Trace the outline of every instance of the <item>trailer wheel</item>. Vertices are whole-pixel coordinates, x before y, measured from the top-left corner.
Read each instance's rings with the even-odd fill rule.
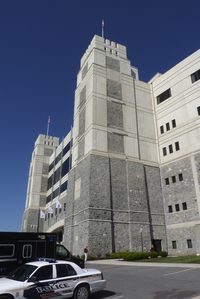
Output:
[[[74,294],[73,299],[88,299],[90,294],[90,291],[88,285],[84,284],[83,284],[79,286],[75,289],[75,290]]]

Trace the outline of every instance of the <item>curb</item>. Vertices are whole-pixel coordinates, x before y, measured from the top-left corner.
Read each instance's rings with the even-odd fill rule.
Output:
[[[147,267],[169,267],[174,268],[172,267],[181,268],[200,268],[200,264],[178,263],[159,263],[147,262],[149,263],[141,262],[129,262],[119,259],[109,259],[105,260],[102,260],[88,261],[85,263],[90,264],[109,265],[128,266],[133,266],[140,267],[138,266]]]

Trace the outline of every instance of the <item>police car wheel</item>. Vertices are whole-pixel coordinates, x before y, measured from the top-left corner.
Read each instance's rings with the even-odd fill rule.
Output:
[[[81,285],[77,287],[74,293],[74,297],[72,298],[77,299],[88,299],[90,294],[90,293],[89,289],[87,285]]]

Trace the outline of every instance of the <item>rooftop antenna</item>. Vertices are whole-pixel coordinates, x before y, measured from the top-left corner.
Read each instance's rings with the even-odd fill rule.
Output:
[[[104,20],[102,18],[102,38],[104,38]]]
[[[49,132],[50,120],[50,116],[48,116],[47,129],[46,137],[47,136],[48,138]]]

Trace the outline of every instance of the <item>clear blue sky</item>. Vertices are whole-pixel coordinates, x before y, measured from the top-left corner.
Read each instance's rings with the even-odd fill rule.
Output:
[[[165,1],[159,0],[154,1],[144,0],[137,1],[131,0],[116,1],[112,0],[78,0],[74,1],[66,0],[0,0],[0,143],[0,231],[16,231],[20,230],[22,214],[24,209],[30,159],[35,139],[41,133],[46,133],[48,115],[51,115],[50,134],[62,138],[69,131],[73,117],[73,106],[76,77],[79,67],[80,59],[94,34],[101,35],[101,19],[105,19],[105,37],[111,40],[126,45],[128,50],[128,56],[134,66],[138,67],[141,80],[147,81],[157,72],[164,72],[200,47],[200,0],[169,0]]]

